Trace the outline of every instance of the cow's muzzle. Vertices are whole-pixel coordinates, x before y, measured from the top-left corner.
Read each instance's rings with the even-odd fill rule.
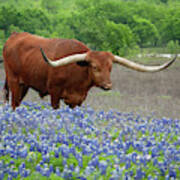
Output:
[[[109,84],[105,84],[100,87],[104,90],[111,90],[112,88],[112,83],[107,83]]]

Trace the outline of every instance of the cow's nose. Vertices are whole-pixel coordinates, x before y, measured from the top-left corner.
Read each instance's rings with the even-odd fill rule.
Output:
[[[112,83],[106,83],[108,84],[104,84],[103,88],[105,89],[103,90],[111,90],[112,88]]]

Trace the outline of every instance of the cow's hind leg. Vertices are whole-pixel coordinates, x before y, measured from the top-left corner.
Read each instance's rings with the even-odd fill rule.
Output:
[[[22,103],[21,102],[27,93],[29,88],[29,87],[23,84],[20,84],[20,97],[19,101],[21,101],[18,103]]]
[[[9,84],[12,95],[12,100],[11,104],[14,111],[16,108],[17,107],[18,107],[26,94],[28,90],[28,87],[23,84],[19,84],[19,79],[15,77],[13,77],[10,81],[9,79]]]
[[[6,77],[3,90],[4,96],[4,103],[9,102],[9,88],[7,79]]]

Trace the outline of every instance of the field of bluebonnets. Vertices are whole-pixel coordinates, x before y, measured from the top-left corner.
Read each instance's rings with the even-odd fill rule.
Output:
[[[13,113],[9,104],[3,105],[2,96],[2,88],[4,76],[3,69],[0,70],[1,77],[0,90],[1,88],[0,111],[0,180],[9,179],[27,179],[31,180],[52,179],[85,179],[90,180],[95,179],[99,180],[140,179],[147,179],[151,180],[156,179],[180,179],[180,118],[178,114],[179,92],[178,80],[179,66],[175,65],[166,71],[152,75],[133,72],[123,68],[113,68],[112,79],[114,85],[113,90],[107,93],[97,88],[90,92],[86,102],[84,103],[83,107],[72,109],[62,104],[61,108],[57,110],[53,110],[47,100],[40,101],[36,96],[36,93],[30,91],[21,106]],[[142,99],[139,99],[140,95]]]
[[[107,112],[103,111],[97,112],[89,107],[76,108],[73,110],[66,106],[63,107],[58,110],[54,110],[46,103],[23,102],[23,105],[18,108],[14,113],[8,105],[1,107],[0,112],[0,179],[11,179],[15,178],[19,179],[24,178],[32,180],[37,179],[64,179],[134,179],[180,179],[180,119],[161,118],[159,119],[151,116],[143,117],[129,113],[123,113],[113,110]]]

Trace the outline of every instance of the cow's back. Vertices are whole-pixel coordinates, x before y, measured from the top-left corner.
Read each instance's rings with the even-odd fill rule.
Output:
[[[3,49],[3,55],[5,63],[6,65],[7,63],[8,67],[12,69],[15,73],[19,74],[21,71],[23,67],[22,67],[25,61],[27,61],[27,56],[32,49],[38,46],[38,44],[40,44],[41,43],[37,41],[41,38],[40,37],[38,38],[30,34],[25,32],[23,33],[19,33],[13,32],[6,42]],[[35,53],[34,56],[35,58]]]
[[[21,83],[23,83],[43,93],[47,92],[47,82],[52,81],[59,80],[53,75],[61,73],[63,79],[66,79],[68,74],[67,71],[72,70],[71,67],[72,66],[74,71],[77,67],[77,71],[80,71],[80,67],[76,65],[69,65],[64,69],[60,72],[56,70],[53,70],[53,68],[48,66],[44,61],[40,52],[40,48],[43,48],[49,58],[54,60],[70,55],[78,53],[83,53],[89,50],[86,46],[78,41],[74,40],[60,39],[49,39],[34,35],[25,32],[23,33],[13,33],[6,42],[4,46],[3,53],[4,58],[5,70],[10,72],[16,76],[20,78]]]
[[[38,50],[41,44],[46,44],[46,42],[50,40],[36,36],[34,36],[28,33],[13,33],[6,42],[4,46],[3,51],[4,62],[6,74],[7,75],[9,79],[17,79],[22,83],[26,84],[31,87],[40,91],[42,91],[45,87],[47,76],[47,65],[40,60],[41,58],[40,54]]]
[[[14,70],[15,70],[17,65],[21,68],[16,70],[19,72],[22,70],[22,66],[28,62],[34,63],[38,63],[35,65],[45,65],[44,61],[40,52],[40,48],[43,48],[49,58],[54,60],[67,56],[74,54],[81,53],[83,53],[89,50],[85,45],[80,42],[76,40],[64,39],[51,39],[45,38],[38,36],[25,32],[21,33],[12,33],[12,34],[6,42],[3,49],[3,55],[6,63],[8,63],[11,67],[12,65]]]

